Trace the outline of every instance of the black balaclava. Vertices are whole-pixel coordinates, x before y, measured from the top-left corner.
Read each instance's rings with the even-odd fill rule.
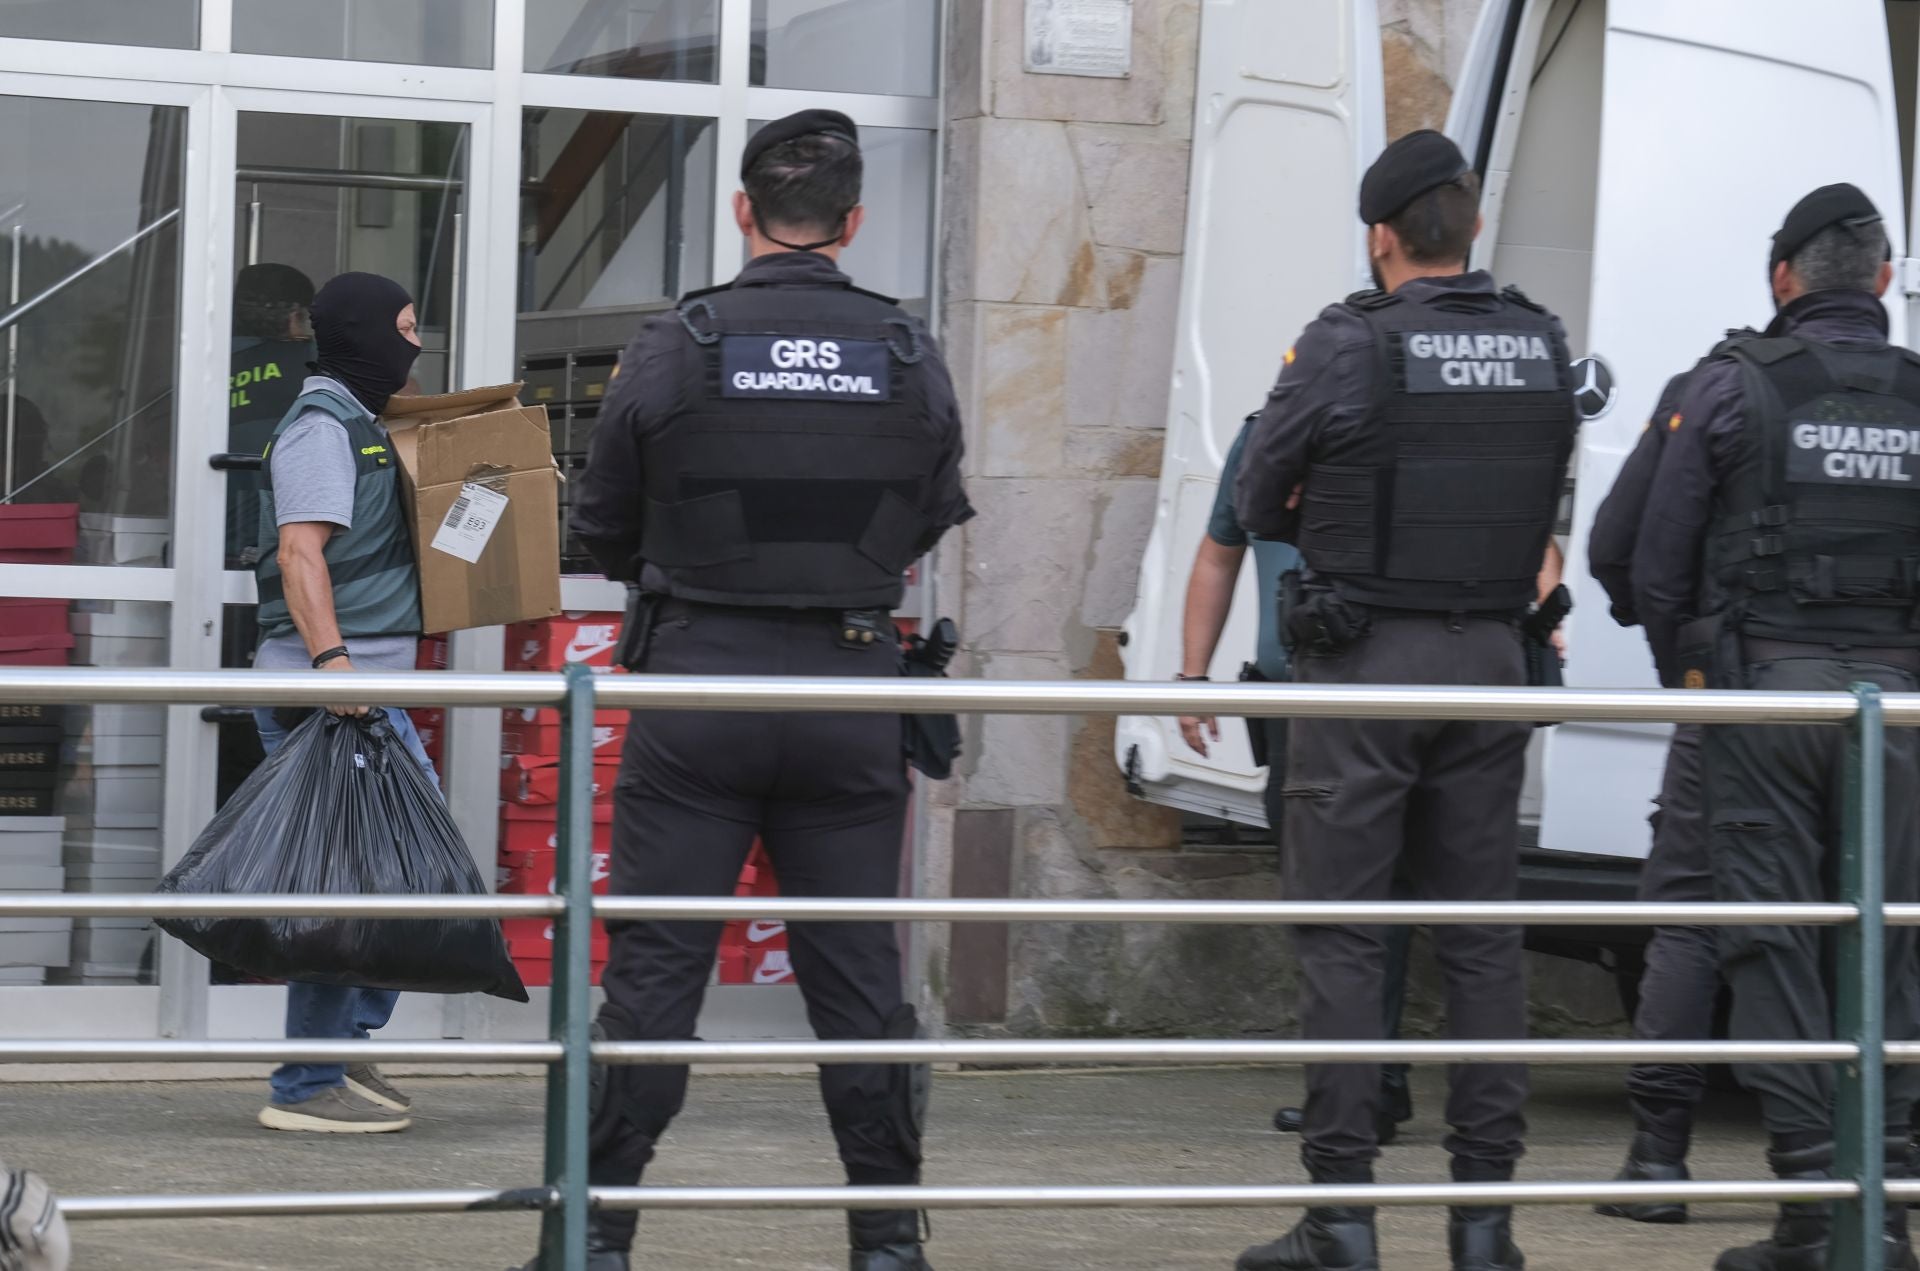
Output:
[[[384,410],[392,394],[404,386],[420,349],[399,333],[396,323],[401,312],[414,302],[405,289],[391,279],[367,273],[344,273],[327,282],[314,297],[311,309],[318,356],[313,368],[343,384],[376,417]]]

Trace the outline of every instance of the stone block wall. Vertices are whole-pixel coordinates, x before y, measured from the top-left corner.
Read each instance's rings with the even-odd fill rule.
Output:
[[[1121,674],[1117,632],[1133,604],[1139,562],[1151,527],[1172,367],[1183,241],[1201,0],[1133,0],[1134,66],[1126,80],[1030,74],[1022,68],[1025,0],[948,0],[942,331],[969,430],[968,478],[979,518],[943,543],[934,580],[938,607],[962,622],[965,645],[955,673],[1002,679],[1116,678]],[[1127,796],[1113,761],[1111,720],[998,715],[969,722],[961,776],[929,790],[921,888],[934,895],[1110,898],[1268,899],[1279,893],[1271,853],[1183,848],[1177,814]],[[921,932],[915,946],[931,1021],[961,1033],[1278,1035],[1292,1029],[1292,960],[1277,928],[1029,925],[1009,929],[965,925]],[[1442,123],[1479,0],[1380,0],[1390,135]],[[1431,1019],[1435,986],[1420,986],[1413,1018]]]

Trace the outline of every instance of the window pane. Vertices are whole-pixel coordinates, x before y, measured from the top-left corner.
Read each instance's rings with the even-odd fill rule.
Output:
[[[399,63],[484,68],[492,66],[493,0],[234,0],[234,48],[242,52]]]
[[[0,3],[0,36],[154,47],[183,48],[198,47],[198,0],[66,0],[5,0]]]
[[[234,302],[227,443],[229,453],[258,455],[301,388],[312,353],[309,305],[314,290],[343,271],[368,271],[397,280],[414,297],[423,349],[406,392],[445,392],[455,347],[452,309],[455,271],[464,268],[463,204],[468,129],[461,123],[249,113],[239,115]],[[258,472],[236,471],[228,474],[227,567],[250,570],[259,553]]]
[[[713,83],[717,76],[716,51],[719,29],[718,0],[527,0],[526,67],[529,71]]]
[[[931,280],[934,134],[925,130],[861,127],[859,131],[864,167],[861,199],[867,214],[854,242],[840,257],[840,267],[861,287],[899,298],[903,308],[925,320],[930,318],[929,293]],[[754,120],[748,123],[750,133],[768,121]],[[744,264],[746,247],[743,242],[740,255]]]
[[[33,892],[136,893],[151,891],[161,876],[161,824],[165,785],[164,705],[0,707],[0,890]],[[0,599],[0,666],[164,667],[168,662],[168,606],[162,603]],[[154,931],[146,919],[61,919],[0,919],[0,984],[152,984]],[[104,527],[81,531],[98,539],[133,532]]]
[[[0,563],[163,565],[171,514],[182,169],[186,112],[179,108],[0,96],[0,265],[24,315],[0,335],[0,357],[18,373],[0,389],[0,501],[16,505],[0,523]],[[83,530],[125,530],[127,539],[88,541]]]
[[[772,87],[930,97],[935,89],[937,5],[896,0],[754,0],[753,23],[752,83]]]
[[[530,108],[526,113],[523,134],[524,176],[529,191],[523,201],[518,350],[525,400],[548,407],[555,455],[570,478],[582,466],[611,368],[636,328],[640,315],[710,282],[716,128],[712,119]],[[582,548],[569,537],[563,540],[563,573],[598,573]],[[565,521],[568,485],[562,488],[562,525]]]

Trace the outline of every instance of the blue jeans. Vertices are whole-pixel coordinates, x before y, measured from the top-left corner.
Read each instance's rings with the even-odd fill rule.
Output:
[[[296,982],[289,982],[285,1035],[290,1038],[317,1038],[366,1039],[390,1020],[399,996],[396,991]],[[271,1079],[274,1103],[285,1105],[303,1102],[329,1088],[344,1085],[345,1066],[336,1064],[286,1064],[277,1069]],[[387,714],[395,733],[437,788],[438,776],[405,709],[387,708]],[[255,721],[264,750],[271,755],[285,740],[289,731],[275,720],[273,708],[256,709]]]

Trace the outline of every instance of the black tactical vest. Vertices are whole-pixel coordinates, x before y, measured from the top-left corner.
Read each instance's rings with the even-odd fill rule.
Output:
[[[1299,545],[1308,565],[1344,598],[1378,607],[1425,611],[1522,611],[1532,602],[1577,424],[1564,342],[1552,317],[1510,287],[1501,294],[1454,292],[1422,301],[1371,291],[1349,298],[1347,305],[1372,328],[1378,368],[1369,418],[1317,454],[1304,487]]]
[[[1920,356],[1902,348],[1844,349],[1789,337],[1750,340],[1731,351],[1742,369],[1744,447],[1740,465],[1720,484],[1707,562],[1714,610],[1729,613],[1748,634],[1785,640],[1894,646],[1920,646],[1916,577],[1920,572]]]
[[[940,424],[929,418],[920,328],[888,299],[848,287],[749,286],[697,291],[683,300],[678,313],[692,351],[676,414],[648,432],[644,455],[643,586],[691,600],[732,605],[839,608],[894,607],[902,597],[904,572],[942,529],[929,511],[929,484],[944,454]]]

